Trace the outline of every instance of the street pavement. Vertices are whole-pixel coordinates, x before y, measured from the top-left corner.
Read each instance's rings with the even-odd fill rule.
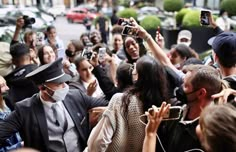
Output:
[[[68,23],[66,19],[66,17],[57,17],[56,22],[55,20],[54,26],[56,27],[58,36],[59,36],[59,38],[63,40],[65,47],[66,47],[69,41],[73,39],[79,39],[81,34],[85,32],[86,32],[86,28],[82,25],[84,24],[74,23]]]

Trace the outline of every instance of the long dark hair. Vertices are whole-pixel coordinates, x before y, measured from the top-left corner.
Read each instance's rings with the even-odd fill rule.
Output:
[[[124,38],[123,37],[124,41],[123,45],[124,51],[125,53],[128,61],[127,62],[127,63],[131,63],[132,64],[138,60],[136,59],[132,59],[131,57],[127,52],[125,44],[126,39],[130,37],[136,41],[138,43],[139,47],[139,55],[140,57],[144,55],[144,53],[145,55],[147,51],[146,50],[145,46],[143,44],[143,40],[139,38],[135,38],[130,36],[128,36]]]
[[[125,115],[127,115],[129,103],[130,103],[130,97],[135,94],[138,98],[143,104],[143,110],[146,111],[153,105],[155,105],[159,107],[163,101],[168,101],[169,97],[168,96],[168,82],[167,82],[165,69],[163,67],[157,60],[150,56],[145,55],[139,59],[138,60],[136,66],[137,73],[138,75],[138,79],[130,89],[126,92],[125,93],[122,100],[122,106],[124,107],[124,111]]]

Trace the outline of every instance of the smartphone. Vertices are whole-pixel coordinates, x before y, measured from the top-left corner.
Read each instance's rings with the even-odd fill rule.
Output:
[[[182,107],[180,106],[172,106],[168,109],[170,110],[163,116],[163,120],[176,120],[180,118],[182,111]],[[154,110],[155,109],[151,108],[147,111],[152,115],[153,115]],[[160,108],[157,109],[160,110]]]
[[[90,48],[85,48],[82,52],[82,57],[86,58],[87,60],[91,60],[93,56],[93,52],[90,50],[88,49]]]
[[[210,25],[210,18],[211,12],[206,10],[202,10],[200,16],[200,21],[201,25]]]
[[[43,32],[37,32],[36,35],[36,46],[40,46],[43,45],[44,41],[44,38],[45,36]]]
[[[130,26],[125,26],[122,32],[122,36],[123,35],[135,36],[135,38],[138,34],[138,29],[134,27]]]
[[[99,62],[103,62],[105,60],[106,48],[99,48],[98,57]]]
[[[129,21],[129,19],[123,18],[119,18],[118,22],[116,23],[119,25],[124,26],[131,25]]]

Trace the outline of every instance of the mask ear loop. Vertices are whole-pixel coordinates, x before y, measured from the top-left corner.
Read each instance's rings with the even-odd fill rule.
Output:
[[[162,144],[162,143],[157,133],[156,132],[156,136],[158,140],[163,151],[164,152],[166,152],[163,145]],[[196,148],[192,149],[185,151],[183,152],[190,152],[194,151],[205,152],[201,149]],[[139,116],[139,120],[142,124],[146,126],[147,124],[144,122],[143,122],[141,118],[144,117],[148,116],[146,114],[142,114],[144,115]]]
[[[54,90],[53,90],[44,84],[43,85],[43,90],[50,89],[48,90],[53,91],[54,94]],[[47,90],[45,93],[52,99],[55,100],[51,97],[53,96],[49,94]]]

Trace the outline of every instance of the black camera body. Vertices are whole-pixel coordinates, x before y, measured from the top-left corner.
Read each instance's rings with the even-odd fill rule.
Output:
[[[23,28],[32,28],[32,24],[36,23],[35,22],[35,18],[30,18],[29,16],[25,15],[23,17],[24,20],[24,24]]]

